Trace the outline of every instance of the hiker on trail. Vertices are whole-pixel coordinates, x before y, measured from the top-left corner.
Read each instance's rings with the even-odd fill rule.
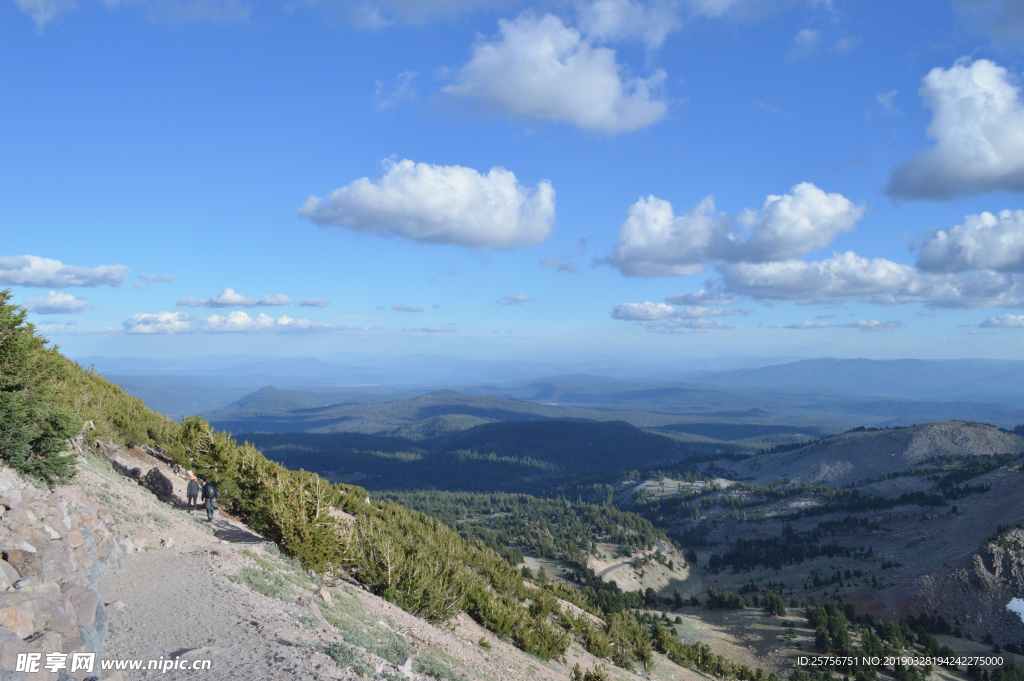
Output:
[[[213,502],[217,499],[217,489],[215,484],[209,480],[203,488],[202,492],[208,518],[208,522],[211,522],[214,514],[214,506]]]
[[[200,489],[199,483],[192,471],[187,471],[189,478],[187,489],[188,509],[189,513],[192,514],[197,505],[197,499]]]

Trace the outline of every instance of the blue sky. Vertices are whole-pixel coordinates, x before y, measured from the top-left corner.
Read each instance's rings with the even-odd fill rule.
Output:
[[[892,3],[837,0],[606,0],[536,4],[485,0],[279,3],[238,0],[2,0],[0,27],[0,284],[69,355],[164,356],[234,353],[314,355],[345,351],[391,354],[433,352],[479,357],[619,356],[633,360],[723,355],[1020,358],[1024,329],[1024,106],[1021,84],[1024,9],[1009,0]]]

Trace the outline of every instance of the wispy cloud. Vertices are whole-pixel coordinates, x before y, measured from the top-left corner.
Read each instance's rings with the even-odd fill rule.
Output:
[[[531,302],[535,302],[535,300],[526,294],[517,294],[506,296],[495,302],[499,305],[508,306],[518,305]]]

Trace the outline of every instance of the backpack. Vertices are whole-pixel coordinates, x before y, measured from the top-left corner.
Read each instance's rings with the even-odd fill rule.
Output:
[[[211,482],[207,482],[203,489],[203,499],[217,499],[217,493],[216,486]]]

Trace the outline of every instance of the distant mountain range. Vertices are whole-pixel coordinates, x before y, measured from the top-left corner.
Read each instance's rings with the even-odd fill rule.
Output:
[[[552,363],[466,360],[436,355],[377,358],[349,356],[275,358],[243,356],[163,360],[80,358],[85,367],[90,364],[159,411],[174,418],[201,412],[221,422],[254,417],[253,400],[260,401],[260,415],[345,403],[379,403],[406,399],[445,388],[480,397],[499,397],[554,406],[678,415],[684,420],[731,419],[748,422],[822,427],[831,432],[858,425],[902,425],[960,418],[1010,427],[1024,421],[1024,361],[994,360],[914,360],[804,359],[779,363],[780,358],[725,358],[687,362],[661,368],[616,365],[612,362],[584,362],[586,371]],[[282,391],[270,402],[267,393],[236,405],[239,399],[269,385]],[[645,428],[652,425],[650,418],[619,415],[623,420]],[[566,417],[608,420],[609,416],[575,415]],[[250,425],[259,430],[278,430],[277,426]]]

